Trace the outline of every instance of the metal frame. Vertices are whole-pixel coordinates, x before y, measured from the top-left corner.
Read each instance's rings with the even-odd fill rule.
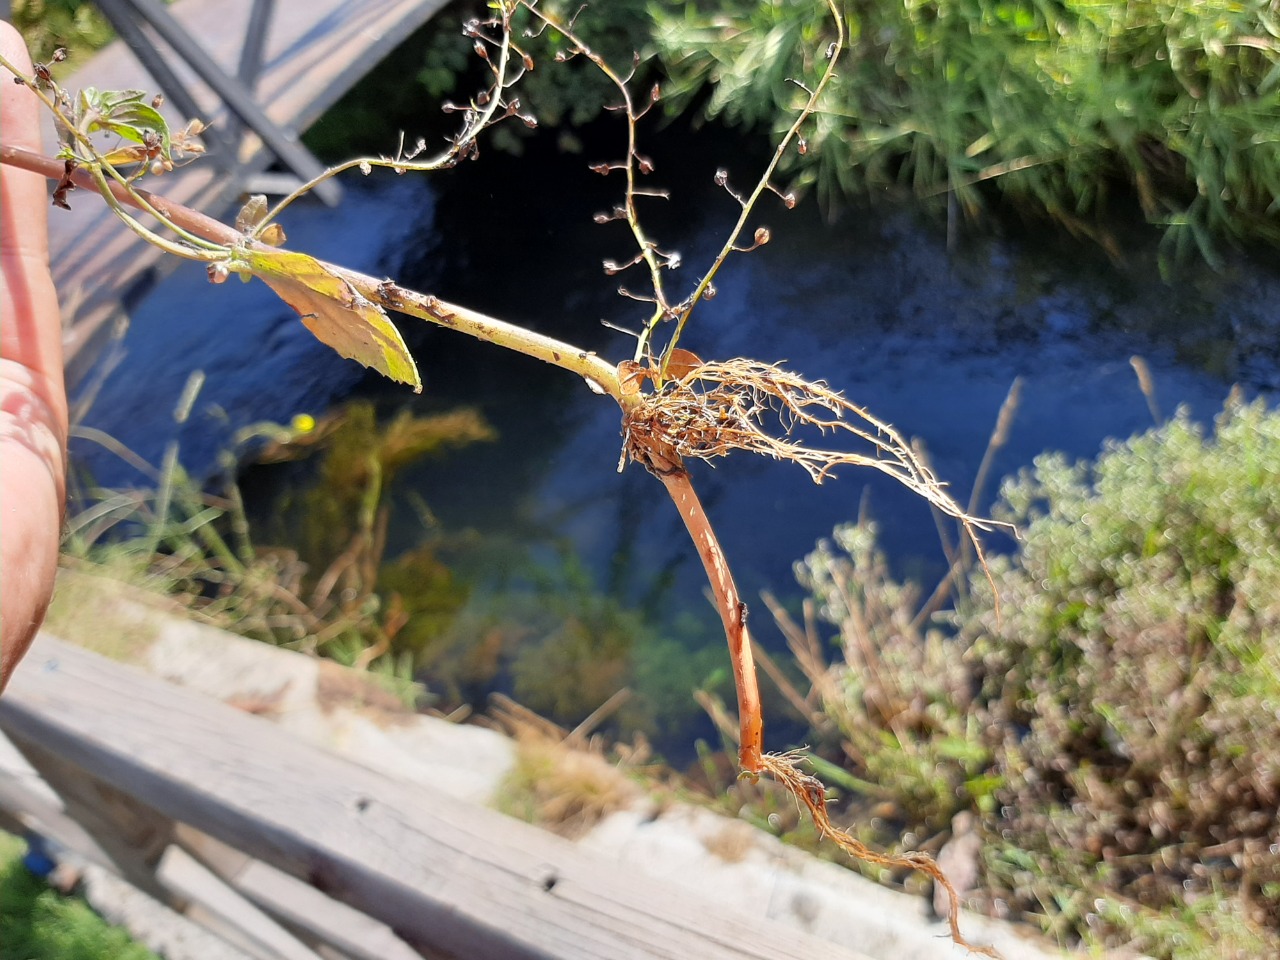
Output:
[[[213,156],[225,159],[233,170],[238,163],[238,143],[245,128],[256,134],[271,153],[295,176],[282,185],[279,177],[264,178],[277,188],[291,189],[299,183],[311,180],[327,168],[299,143],[296,133],[283,129],[266,115],[254,98],[253,89],[262,66],[266,38],[275,4],[274,0],[254,0],[236,77],[226,73],[157,0],[95,0],[97,6],[178,110],[189,117],[198,117],[201,111],[187,86],[180,80],[163,53],[141,27],[145,23],[218,95],[235,121],[224,130],[208,129],[201,137],[217,148]],[[341,189],[334,181],[326,181],[315,188],[314,193],[328,205],[335,205],[341,197]]]

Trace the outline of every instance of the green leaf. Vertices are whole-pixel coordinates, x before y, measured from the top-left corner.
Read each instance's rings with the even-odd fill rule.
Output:
[[[416,393],[421,391],[421,381],[415,363],[398,331],[381,308],[365,298],[330,266],[305,254],[263,247],[236,247],[228,268],[259,277],[298,312],[303,322],[316,337],[344,357],[354,360],[394,380],[412,385]]]
[[[101,91],[89,86],[79,93],[77,123],[91,117],[89,131],[106,130],[134,143],[145,144],[145,132],[151,132],[160,138],[162,157],[167,160],[171,159],[171,135],[167,121],[147,100],[147,94],[141,90]]]

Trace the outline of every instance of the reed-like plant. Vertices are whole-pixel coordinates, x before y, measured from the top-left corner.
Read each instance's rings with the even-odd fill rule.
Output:
[[[1163,228],[1166,263],[1192,253],[1216,263],[1223,243],[1280,242],[1280,17],[1270,0],[1132,3],[1031,0],[908,0],[898,3],[851,0],[842,5],[850,21],[850,54],[808,133],[816,150],[789,158],[789,169],[830,199],[904,187],[955,217],[980,215],[996,196],[1119,250],[1106,231],[1106,217],[1124,211],[1133,196],[1146,219]],[[812,55],[819,20],[809,5],[739,0],[710,11],[685,3],[656,4],[656,43],[661,60],[674,75],[672,102],[683,105],[709,87],[706,110],[736,123],[784,127],[798,96],[790,81]]]

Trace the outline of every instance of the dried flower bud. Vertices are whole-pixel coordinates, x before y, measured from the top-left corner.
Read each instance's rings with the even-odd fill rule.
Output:
[[[614,260],[607,259],[602,262],[603,271],[608,275],[612,276],[620,272],[621,268]]]
[[[486,45],[481,40],[477,40],[473,47],[475,54],[482,59],[487,60],[489,59],[489,53]]]
[[[224,283],[228,279],[230,271],[226,263],[222,262],[210,263],[207,268],[208,277],[211,283],[218,284]]]
[[[727,169],[723,168],[716,169],[714,176],[715,185],[723,187],[727,184],[729,175]]]
[[[652,88],[650,94],[650,98],[651,102],[658,102],[661,96],[660,84],[655,83]]]
[[[788,209],[793,209],[797,203],[796,195],[792,192],[789,192],[782,196],[783,205]]]
[[[712,284],[708,284],[704,291],[703,296],[704,299],[709,300],[714,299],[718,292],[716,287]]]
[[[754,233],[754,242],[757,246],[767,244],[771,238],[771,234],[768,228],[763,226],[756,229]]]
[[[643,174],[653,173],[654,165],[651,159],[647,157],[637,155],[636,157],[639,171]]]
[[[525,53],[523,56],[523,62],[525,70],[532,72],[535,68],[535,63],[533,59],[529,54]]]
[[[806,155],[808,151],[808,141],[803,137],[799,137],[797,140],[797,148],[800,155]]]

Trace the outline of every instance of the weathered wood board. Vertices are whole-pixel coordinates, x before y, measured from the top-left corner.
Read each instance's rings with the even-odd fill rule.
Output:
[[[493,812],[397,781],[296,740],[273,724],[42,635],[0,700],[0,726],[20,749],[35,744],[170,819],[181,821],[290,874],[390,926],[406,942],[420,949],[466,957],[509,958],[727,960],[734,958],[865,960],[858,953],[752,914],[752,903],[734,912],[587,854],[567,841]]]

